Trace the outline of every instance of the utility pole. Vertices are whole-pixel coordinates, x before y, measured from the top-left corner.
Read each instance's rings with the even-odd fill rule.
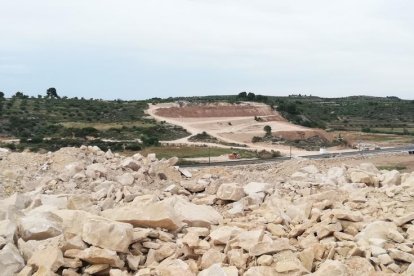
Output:
[[[290,144],[290,160],[292,157],[292,146]]]
[[[209,165],[210,167],[211,163],[210,160],[211,162],[210,157],[210,147],[208,147],[209,159]]]

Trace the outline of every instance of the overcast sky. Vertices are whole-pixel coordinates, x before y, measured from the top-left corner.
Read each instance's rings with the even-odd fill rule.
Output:
[[[19,90],[29,95],[45,94],[47,88],[56,87],[60,95],[112,99],[141,99],[159,97],[222,94],[235,94],[243,90],[268,95],[309,94],[329,97],[355,95],[397,96],[410,99],[414,99],[414,1],[404,0],[284,0],[47,0],[0,0],[0,90],[9,96]]]

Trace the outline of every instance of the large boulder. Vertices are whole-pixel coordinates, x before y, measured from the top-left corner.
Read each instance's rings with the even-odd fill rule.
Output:
[[[400,185],[401,183],[401,176],[400,172],[396,170],[391,170],[393,171],[389,171],[383,174],[382,177],[381,182],[382,186],[389,186]]]
[[[352,182],[355,183],[364,183],[367,185],[374,185],[376,184],[376,180],[373,175],[363,171],[359,171],[355,170],[353,171],[351,171],[349,175]]]
[[[132,243],[133,235],[133,229],[132,225],[126,223],[116,222],[111,221],[102,219],[96,219],[92,218],[85,222],[82,233],[82,239],[86,242],[95,246],[120,252],[128,253],[128,246]]]
[[[101,218],[88,212],[81,210],[72,210],[64,209],[62,210],[56,210],[52,211],[54,215],[58,216],[62,221],[62,226],[63,230],[65,233],[69,233],[75,235],[82,233],[83,229],[83,226],[86,222],[87,221],[92,218]]]
[[[220,264],[216,263],[205,269],[201,271],[198,275],[199,276],[239,276],[237,268],[234,266],[224,267]]]
[[[93,203],[90,197],[90,195],[85,194],[82,194],[78,195],[74,195],[69,197],[67,205],[67,208],[73,210],[86,210],[84,211],[90,210],[93,205]]]
[[[166,259],[166,260],[160,263],[156,268],[157,275],[164,276],[173,276],[177,275],[184,276],[194,276],[194,274],[187,263],[179,259],[171,260],[173,259]]]
[[[116,252],[108,249],[103,249],[96,247],[93,246],[81,251],[80,251],[76,258],[78,258],[92,264],[107,264],[111,266],[112,267],[117,267],[121,268],[124,266],[124,262],[120,259]]]
[[[184,223],[190,226],[210,227],[213,224],[218,224],[222,217],[215,209],[209,206],[199,205],[194,204],[179,196],[173,196],[164,200],[156,202],[147,202],[146,204],[142,204],[142,208],[138,208],[132,203],[118,208],[108,209],[102,212],[103,216],[112,220],[129,223],[137,227],[148,227],[155,228],[159,227],[171,230],[175,230],[184,225]]]
[[[4,246],[2,250],[0,250],[0,269],[1,267],[0,274],[3,275],[13,275],[21,270],[24,266],[25,265],[24,260],[21,256],[17,248],[11,243],[9,243]]]
[[[120,184],[125,186],[126,185],[132,185],[134,182],[134,176],[130,173],[124,173],[124,174],[117,176],[116,179]]]
[[[250,196],[251,196],[255,194],[264,192],[268,191],[271,186],[269,183],[253,182],[251,182],[249,183],[243,187],[244,193]]]
[[[0,221],[0,237],[2,237],[8,242],[14,243],[15,240],[17,235],[16,236],[17,230],[17,224],[10,220],[2,220],[4,221]]]
[[[38,268],[42,267],[48,270],[55,272],[64,264],[64,260],[63,255],[60,249],[56,247],[48,247],[44,249],[37,250],[28,261],[28,264],[34,266]]]
[[[35,213],[27,216],[20,219],[18,226],[20,235],[24,240],[41,240],[46,239],[60,235],[62,232],[62,219],[56,215],[50,212],[43,212],[39,213]]]
[[[327,276],[325,275],[334,276],[347,276],[349,275],[347,266],[340,262],[341,261],[333,260],[325,260],[327,261],[323,262],[317,271],[311,274],[311,275],[316,276]]]
[[[211,231],[209,236],[211,241],[216,245],[221,245],[219,244],[225,245],[235,236],[243,231],[241,228],[234,226],[221,226]]]
[[[122,168],[126,168],[130,169],[134,171],[138,171],[139,170],[141,166],[140,165],[137,161],[130,157],[128,157],[123,160],[120,165]]]
[[[85,175],[89,177],[95,179],[106,176],[108,172],[107,168],[102,164],[100,163],[95,163],[86,167]]]
[[[243,189],[239,184],[235,183],[224,183],[218,188],[217,195],[219,199],[231,201],[237,201],[244,197],[245,193]]]
[[[388,238],[388,233],[391,231],[397,231],[397,227],[395,223],[391,222],[381,221],[374,221],[365,226],[365,227],[361,232],[356,235],[356,239],[359,243],[364,245],[368,245],[370,239],[378,239],[387,240]]]

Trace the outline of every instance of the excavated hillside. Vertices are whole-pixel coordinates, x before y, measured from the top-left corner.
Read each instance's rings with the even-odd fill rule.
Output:
[[[402,173],[395,170],[380,170],[363,158],[352,160],[337,159],[320,161],[292,160],[279,164],[183,169],[176,166],[177,158],[159,161],[153,153],[145,157],[139,154],[128,157],[102,151],[96,147],[65,148],[50,154],[0,152],[0,275],[135,275],[139,276],[162,275],[236,276],[279,275],[414,275],[414,172]]]
[[[174,118],[192,118],[225,117],[244,117],[265,116],[269,116],[268,120],[281,121],[287,121],[278,112],[273,110],[270,106],[262,104],[252,103],[239,104],[217,103],[212,103],[204,104],[198,103],[200,104],[186,104],[182,106],[174,106],[157,109],[156,114],[163,117]]]

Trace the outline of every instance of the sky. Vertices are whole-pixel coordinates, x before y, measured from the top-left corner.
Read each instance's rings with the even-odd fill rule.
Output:
[[[353,95],[394,96],[414,100],[414,1],[404,0],[284,0],[58,0],[0,0],[0,90],[9,96],[20,90],[28,95],[45,94],[48,87],[55,87],[61,96],[110,99],[143,99],[158,97],[233,94],[246,91],[267,95],[309,94],[326,97],[335,97]]]

